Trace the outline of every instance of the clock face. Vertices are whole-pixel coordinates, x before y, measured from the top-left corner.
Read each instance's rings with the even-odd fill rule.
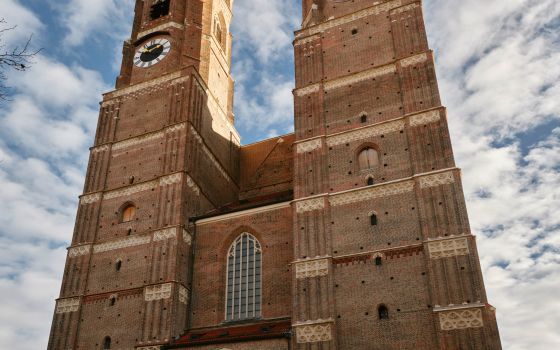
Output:
[[[171,49],[171,44],[168,39],[158,38],[147,42],[139,49],[137,51],[134,58],[134,64],[138,67],[143,68],[147,68],[152,66],[158,63],[164,59],[169,53]]]

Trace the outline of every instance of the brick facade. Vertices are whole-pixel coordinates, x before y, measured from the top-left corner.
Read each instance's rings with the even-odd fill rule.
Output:
[[[122,68],[115,90],[104,95],[74,233],[52,325],[49,350],[103,349],[110,338],[111,349],[260,349],[331,350],[384,349],[501,350],[495,314],[486,297],[474,236],[470,230],[459,169],[455,165],[447,124],[447,112],[440,102],[432,51],[428,48],[420,0],[365,1],[303,0],[303,25],[295,34],[296,85],[294,91],[295,133],[242,147],[233,124],[233,81],[230,75],[232,0],[169,1],[169,12],[155,19],[151,7],[166,0],[138,0],[131,38],[124,43]],[[231,245],[245,232],[258,241],[262,258],[259,318],[226,323],[227,264]],[[150,67],[137,67],[137,57],[152,40],[168,40],[172,46],[166,57]],[[360,166],[358,156],[365,147],[376,150],[379,163],[366,169]],[[132,207],[132,221],[124,217]]]

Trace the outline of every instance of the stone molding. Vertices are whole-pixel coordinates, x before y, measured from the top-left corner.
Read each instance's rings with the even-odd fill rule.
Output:
[[[322,147],[322,139],[320,138],[316,138],[318,139],[314,139],[300,143],[297,144],[297,152],[298,154],[305,153],[313,151],[317,149],[321,149]]]
[[[401,67],[407,67],[418,64],[418,63],[422,63],[428,60],[428,56],[427,53],[424,53],[420,54],[405,58],[401,60],[400,59],[400,63]]]
[[[416,3],[411,4],[407,5],[391,10],[390,13],[393,14],[398,14],[406,12],[419,7],[421,6]]]
[[[294,327],[296,332],[296,337],[297,343],[301,344],[308,343],[313,343],[331,341],[333,338],[332,332],[333,334],[333,320],[317,320],[315,321],[310,321],[301,323],[297,323],[293,325],[293,329]]]
[[[469,309],[462,309],[449,311],[445,311],[439,312],[439,316],[440,326],[442,330],[446,331],[462,329],[475,328],[479,328],[484,326],[481,308],[473,308]]]
[[[414,181],[410,180],[402,182],[387,184],[361,190],[346,192],[341,194],[333,195],[329,200],[331,206],[338,206],[372,199],[377,198],[381,198],[405,193],[412,192],[414,188]]]
[[[80,306],[81,301],[79,297],[75,298],[61,299],[56,302],[56,314],[70,313],[78,311]]]
[[[180,30],[184,30],[184,26],[182,24],[175,22],[168,22],[163,24],[162,24],[153,28],[138,33],[137,38],[140,39],[150,34],[163,30],[167,28],[176,28]]]
[[[102,194],[100,193],[95,193],[91,194],[85,195],[80,198],[80,204],[83,205],[91,204],[101,200]]]
[[[91,247],[90,245],[81,245],[83,246],[79,246],[68,248],[68,256],[71,258],[88,255],[90,253]]]
[[[296,39],[302,39],[305,37],[323,32],[327,30],[368,16],[380,14],[402,6],[402,0],[393,0],[377,4],[371,7],[334,19],[322,23],[314,26],[309,27],[297,33],[295,37]]]
[[[137,350],[159,350],[162,348],[159,346],[147,346],[145,347],[139,347],[135,349]]]
[[[295,95],[299,97],[304,96],[308,94],[315,93],[319,91],[320,89],[320,84],[318,83],[311,85],[298,89],[297,89],[294,91]]]
[[[374,125],[347,132],[345,132],[327,137],[327,145],[330,147],[348,143],[351,142],[370,138],[399,131],[404,130],[405,124],[404,119],[388,122]]]
[[[409,122],[411,127],[415,127],[432,123],[439,121],[441,118],[441,114],[439,108],[438,110],[434,110],[415,115],[414,115],[409,118]]]
[[[94,147],[91,149],[91,153],[94,154],[95,154],[108,151],[111,148],[110,145],[106,144],[105,145],[97,146],[99,147]]]
[[[145,287],[145,301],[150,301],[163,300],[171,298],[172,287],[172,283],[163,284],[150,286]]]
[[[135,236],[120,240],[107,242],[94,245],[93,252],[96,253],[100,253],[119,249],[141,245],[148,244],[151,242],[151,235],[149,236]]]
[[[459,238],[456,238],[445,240],[432,241],[427,243],[430,259],[439,259],[458,256],[468,255],[470,254],[467,237],[463,237]]]
[[[192,244],[192,237],[190,233],[185,229],[183,229],[183,233],[182,237],[184,242],[189,245]]]
[[[125,88],[124,88],[107,93],[104,96],[108,99],[106,100],[112,99],[134,93],[144,90],[156,87],[167,82],[181,78],[181,73],[182,72],[176,72],[145,82],[141,83]],[[102,104],[103,107],[110,103],[112,104],[117,101],[104,101]],[[181,82],[189,79],[188,76],[181,79]]]
[[[325,201],[324,197],[319,197],[321,198],[315,198],[296,202],[296,212],[298,213],[302,213],[311,211],[320,210],[325,208]]]
[[[160,230],[154,232],[153,237],[153,241],[156,242],[168,240],[177,238],[177,230],[180,228],[174,227],[173,228],[169,228]]]
[[[179,302],[184,304],[187,305],[188,303],[188,289],[181,285],[178,288],[178,298]]]
[[[114,143],[112,147],[112,151],[117,151],[125,149],[139,144],[146,143],[151,141],[160,139],[164,137],[164,131],[159,131],[157,132],[143,135],[129,139]]]
[[[200,145],[204,153],[208,156],[210,160],[222,175],[227,181],[235,184],[235,183],[228,174],[214,155],[206,145],[201,137],[193,126],[191,125],[190,129],[195,139]]]
[[[197,196],[200,195],[201,191],[200,189],[193,179],[188,175],[186,177],[187,185],[192,191],[196,193]]]
[[[307,261],[301,261],[295,262],[296,272],[296,278],[299,279],[311,278],[315,277],[319,277],[328,275],[330,262],[327,258],[322,259]]]
[[[447,171],[449,172],[444,172],[432,175],[425,176],[420,178],[420,186],[422,189],[427,188],[436,187],[444,185],[451,184],[455,183],[454,175],[452,171]]]
[[[294,41],[294,46],[298,46],[306,44],[312,42],[321,38],[319,35],[313,35],[309,36],[299,40],[296,39],[295,43]]]

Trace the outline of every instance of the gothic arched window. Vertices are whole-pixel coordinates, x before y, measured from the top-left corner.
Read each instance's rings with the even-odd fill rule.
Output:
[[[103,350],[107,350],[111,349],[111,338],[107,336],[107,337],[104,338],[103,345]]]
[[[132,204],[128,204],[122,208],[121,213],[121,222],[124,223],[132,221],[134,219],[136,212],[136,207]]]
[[[262,256],[261,245],[255,237],[248,233],[243,233],[234,241],[228,252],[227,273],[226,310],[226,321],[233,321],[257,318],[261,316],[261,270]]]
[[[358,156],[359,166],[360,170],[367,170],[372,169],[375,167],[379,165],[379,156],[377,150],[371,147],[366,147],[368,148],[365,148],[360,152]]]
[[[222,30],[220,24],[217,19],[216,19],[214,35],[220,45],[222,45],[222,34],[223,36]]]
[[[169,14],[170,6],[170,0],[154,0],[150,10],[150,16],[151,20],[154,20],[168,15]]]

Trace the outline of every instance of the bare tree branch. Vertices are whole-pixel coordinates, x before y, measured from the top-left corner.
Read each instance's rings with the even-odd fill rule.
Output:
[[[15,46],[14,48],[8,49],[3,41],[3,35],[7,32],[17,29],[17,26],[5,27],[7,23],[4,18],[0,18],[0,100],[7,100],[11,88],[5,84],[7,80],[6,70],[26,71],[31,66],[33,57],[39,53],[42,49],[35,50],[31,50],[30,46],[33,36],[31,34],[23,46]]]

